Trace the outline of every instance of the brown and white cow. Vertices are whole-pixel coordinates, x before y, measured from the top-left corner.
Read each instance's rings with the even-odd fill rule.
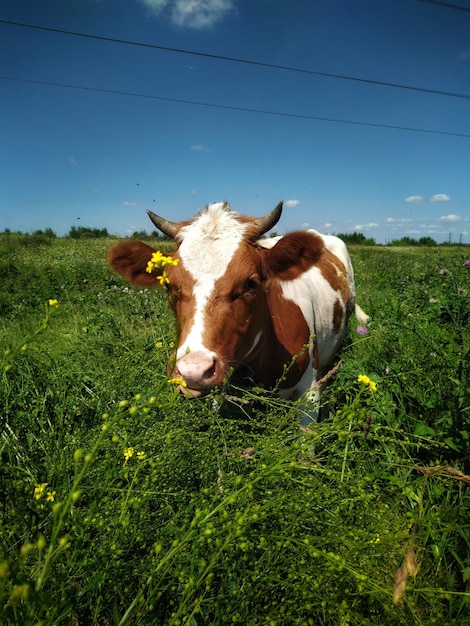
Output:
[[[178,248],[171,256],[179,263],[165,268],[169,298],[176,316],[178,333],[178,346],[170,371],[171,376],[185,381],[181,391],[195,397],[204,395],[222,383],[231,372],[240,368],[250,371],[255,383],[268,389],[276,389],[280,396],[296,398],[305,393],[310,393],[314,402],[318,397],[316,381],[329,371],[341,349],[349,316],[354,311],[362,324],[368,318],[355,303],[355,291],[352,265],[345,244],[336,237],[322,235],[314,230],[293,232],[281,237],[259,239],[279,221],[282,210],[282,202],[264,218],[245,217],[232,211],[227,203],[210,204],[192,220],[179,223],[170,222],[149,211],[149,217],[158,229],[175,239]],[[111,266],[133,284],[148,287],[159,287],[158,270],[150,274],[145,270],[154,250],[143,242],[122,242],[110,250],[108,259]]]

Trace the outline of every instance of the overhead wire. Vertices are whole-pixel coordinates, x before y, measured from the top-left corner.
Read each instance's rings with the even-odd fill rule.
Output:
[[[64,35],[114,43],[125,45],[152,49],[213,59],[222,61],[256,66],[324,77],[370,84],[443,96],[464,99],[470,99],[470,94],[454,92],[403,84],[331,73],[285,65],[277,64],[210,53],[171,47],[124,39],[96,35],[74,31],[24,23],[10,20],[0,19],[0,23],[24,28],[33,29]]]
[[[316,71],[307,69],[219,55],[152,44],[89,34],[8,20],[0,19],[0,23],[25,28],[34,29],[71,36],[127,45],[148,48],[170,52],[199,56],[228,62],[239,63],[287,71],[353,81],[432,94],[436,95],[466,99],[470,99],[470,94],[458,93],[401,84]],[[433,134],[470,138],[470,134],[403,126],[359,121],[269,110],[220,104],[161,96],[120,90],[113,90],[82,85],[45,81],[8,76],[0,76],[0,80],[6,80],[43,85],[133,97],[137,97],[184,104],[275,116],[372,127]]]
[[[48,81],[44,81],[0,75],[0,80],[13,81],[34,84],[72,89],[148,99],[198,106],[252,113],[291,118],[345,124],[360,126],[382,128],[395,130],[470,138],[470,134],[394,125],[365,122],[336,118],[330,118],[304,114],[300,114],[245,107],[230,105],[226,105],[186,99],[167,97],[128,91],[107,89],[81,85]]]
[[[422,2],[435,5],[446,8],[464,11],[465,12],[470,12],[470,8],[461,6],[462,5],[457,5],[451,4],[437,0],[419,0]]]

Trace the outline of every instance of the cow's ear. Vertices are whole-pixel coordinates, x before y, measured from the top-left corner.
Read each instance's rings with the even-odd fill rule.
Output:
[[[119,273],[131,283],[143,287],[155,287],[159,286],[159,282],[156,278],[155,273],[151,274],[145,271],[155,249],[137,240],[132,242],[123,242],[113,247],[108,254],[108,261],[115,271]]]
[[[322,239],[314,233],[306,231],[300,231],[288,234],[284,236],[271,248],[266,251],[265,258],[265,266],[267,275],[274,276],[282,280],[293,280],[316,264],[319,260],[324,250],[324,244]]]

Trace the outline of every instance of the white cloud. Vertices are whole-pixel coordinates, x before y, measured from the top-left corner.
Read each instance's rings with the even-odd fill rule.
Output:
[[[209,151],[208,148],[203,145],[199,144],[195,144],[190,146],[190,150],[194,151],[205,152]]]
[[[169,16],[170,21],[177,26],[198,29],[208,28],[220,21],[230,13],[235,10],[235,0],[142,0],[143,3],[158,15],[162,13]]]
[[[296,199],[291,199],[286,201],[285,200],[284,205],[287,207],[295,207],[299,205],[300,203],[300,201]]]
[[[134,207],[138,206],[138,203],[134,202],[124,201],[122,204],[122,206],[127,207]]]
[[[75,166],[78,165],[78,161],[73,157],[70,157],[69,159],[69,163]]]
[[[457,222],[461,221],[461,217],[455,214],[450,214],[448,215],[439,217],[438,220],[439,221],[452,222]]]
[[[405,202],[410,203],[417,204],[421,204],[424,200],[424,198],[422,196],[418,195],[411,195],[405,199]]]
[[[432,196],[430,200],[432,202],[448,202],[450,201],[450,197],[445,194],[436,194]]]
[[[400,224],[412,222],[413,220],[409,218],[398,218],[388,217],[386,220],[386,222],[390,224],[395,223],[400,223]]]
[[[369,230],[377,227],[380,225],[377,223],[369,223],[367,224],[358,224],[354,226],[354,230],[358,231]]]

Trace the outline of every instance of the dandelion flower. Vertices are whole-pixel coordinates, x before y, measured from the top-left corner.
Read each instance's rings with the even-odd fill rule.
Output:
[[[54,308],[58,308],[59,307],[59,303],[57,299],[49,299],[48,302],[49,306]]]
[[[368,332],[369,332],[367,327],[362,325],[360,325],[356,328],[356,332],[360,335],[364,336],[368,334]]]

